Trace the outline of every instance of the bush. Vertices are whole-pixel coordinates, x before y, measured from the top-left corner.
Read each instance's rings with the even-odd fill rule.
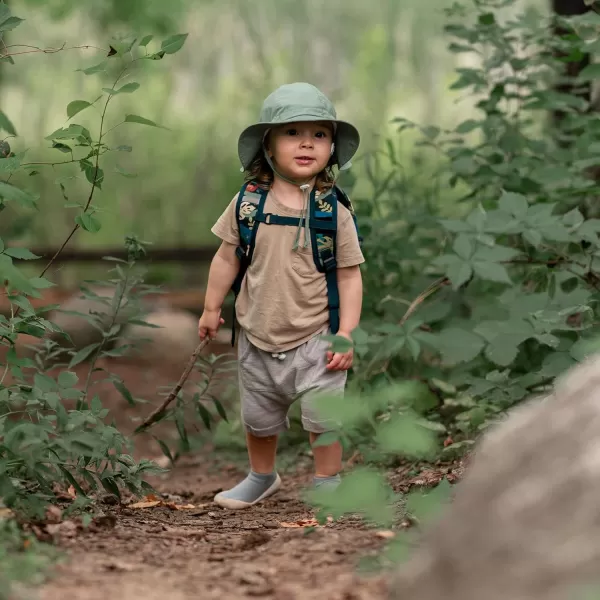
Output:
[[[530,11],[511,16],[504,10],[511,2],[500,0],[475,0],[446,10],[451,51],[466,57],[451,88],[474,104],[473,116],[450,131],[396,119],[399,135],[421,135],[420,148],[430,160],[432,150],[439,155],[442,168],[430,174],[431,188],[456,199],[453,207],[415,197],[409,204],[398,194],[401,166],[395,164],[392,139],[384,161],[391,167],[371,182],[374,196],[356,199],[365,235],[365,311],[362,326],[354,335],[356,362],[349,395],[342,406],[330,399],[325,408],[346,424],[339,434],[350,444],[359,444],[377,461],[386,455],[451,458],[469,448],[478,433],[516,404],[549,388],[555,377],[597,349],[598,293],[600,286],[600,220],[594,217],[599,189],[595,167],[600,160],[600,123],[587,99],[561,90],[565,82],[577,86],[600,77],[597,65],[588,66],[574,81],[565,77],[565,65],[582,57],[600,39],[600,15],[594,12],[557,22],[567,33],[555,35],[547,19]],[[343,503],[341,487],[338,496],[314,501],[330,510],[338,504],[338,514],[361,507],[367,515],[388,515],[389,495],[368,490],[359,479],[373,476],[355,472],[348,478],[359,478],[352,508]],[[552,112],[562,118],[549,121]]]

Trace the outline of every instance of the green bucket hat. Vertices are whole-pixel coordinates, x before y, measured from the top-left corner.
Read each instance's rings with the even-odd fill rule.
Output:
[[[360,142],[360,137],[356,128],[349,123],[337,119],[336,111],[331,101],[319,90],[311,84],[299,82],[283,85],[270,94],[264,101],[259,118],[259,122],[247,127],[241,134],[238,141],[238,154],[244,170],[248,168],[262,147],[264,136],[268,129],[274,126],[289,123],[304,121],[329,121],[335,123],[335,149],[332,158],[332,164],[336,164],[341,168],[346,167],[356,152]]]

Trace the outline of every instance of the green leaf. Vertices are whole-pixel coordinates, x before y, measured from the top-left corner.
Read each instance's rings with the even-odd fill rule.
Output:
[[[467,134],[481,126],[481,123],[472,119],[468,119],[460,124],[455,130],[455,132],[461,135]]]
[[[456,290],[470,279],[473,273],[472,267],[468,262],[462,261],[457,261],[447,269],[446,274],[453,284],[453,289]]]
[[[71,369],[75,366],[86,360],[90,356],[92,352],[101,345],[98,343],[94,343],[83,348],[75,353],[70,362],[67,368]]]
[[[318,447],[328,446],[340,441],[339,440],[339,434],[333,431],[329,431],[324,433],[320,435],[312,446],[313,448]]]
[[[17,135],[16,129],[4,112],[0,110],[0,128],[4,130],[9,134],[15,136]]]
[[[16,187],[6,182],[0,182],[0,197],[8,201],[13,201],[25,208],[36,208],[36,201],[40,196],[35,196]]]
[[[80,71],[87,75],[90,75],[106,71],[106,69],[108,62],[109,61],[105,60],[100,63],[91,67],[89,67],[85,69],[78,69],[75,71]]]
[[[393,415],[389,421],[383,423],[377,428],[376,441],[383,452],[418,458],[431,457],[435,452],[437,446],[435,433],[421,425],[413,414]]]
[[[450,364],[457,364],[461,362],[469,362],[478,356],[485,346],[485,342],[480,336],[465,330],[454,327],[450,327],[442,331],[437,337],[436,344],[442,354],[444,361]]]
[[[179,51],[183,46],[189,34],[177,34],[170,37],[163,41],[161,45],[161,49],[167,54],[173,54]]]
[[[115,168],[115,171],[124,177],[133,179],[138,177],[138,174],[134,173],[130,173],[121,168],[118,164]]]
[[[120,499],[121,497],[120,491],[115,479],[109,476],[110,477],[101,477],[100,481],[105,490]]]
[[[22,23],[25,20],[18,17],[12,16],[0,24],[0,32],[10,31],[14,29]]]
[[[194,394],[193,402],[205,426],[209,430],[211,430],[211,424],[212,416],[206,407],[202,403],[200,399],[200,394]]]
[[[486,280],[500,283],[511,284],[512,282],[505,267],[499,263],[490,262],[474,261],[472,265],[476,275]]]
[[[174,459],[171,452],[169,448],[165,442],[155,437],[154,439],[156,440],[160,447],[164,455],[170,460],[171,464],[175,463],[174,462]]]
[[[77,383],[79,379],[77,375],[73,372],[66,371],[62,371],[58,377],[58,385],[62,388],[69,388],[74,387]]]
[[[149,126],[162,128],[166,129],[165,127],[161,126],[150,120],[140,116],[131,114],[127,114],[125,118],[125,123],[135,123]]]
[[[69,103],[67,107],[67,114],[68,118],[71,118],[88,107],[93,106],[89,102],[82,100],[76,100]]]
[[[18,247],[5,248],[4,253],[14,258],[26,260],[38,259],[41,256],[37,256],[28,250],[29,249]]]
[[[492,344],[489,345],[485,350],[485,356],[492,362],[500,366],[508,366],[514,361],[518,353],[518,345],[514,342],[518,341],[513,336],[507,335],[500,335],[495,338]]]
[[[89,213],[84,213],[75,217],[75,222],[79,225],[85,230],[94,233],[100,231],[101,227],[100,223],[94,216]]]
[[[529,205],[525,196],[519,194],[508,192],[504,192],[499,201],[499,208],[517,218],[521,219],[525,217],[527,213]]]
[[[56,284],[44,278],[34,277],[29,279],[30,284],[37,289],[46,289],[57,286]]]
[[[578,79],[582,82],[592,81],[596,79],[600,79],[600,64],[594,63],[586,66],[580,73]]]
[[[138,45],[141,47],[146,47],[154,37],[153,35],[145,35],[140,41]]]
[[[221,417],[223,419],[227,422],[228,422],[228,420],[226,412],[222,404],[217,398],[213,397],[211,399],[213,402],[218,413]]]
[[[455,240],[453,245],[453,249],[460,258],[467,260],[472,256],[473,251],[473,247],[470,240],[467,236],[463,234],[459,234]]]
[[[478,20],[480,24],[485,25],[487,26],[492,25],[496,22],[495,19],[495,15],[492,13],[484,13],[479,16]]]
[[[538,247],[542,243],[543,239],[542,235],[539,231],[531,229],[523,231],[523,238],[534,247]]]
[[[440,512],[451,499],[451,485],[445,477],[437,486],[431,489],[419,489],[408,494],[406,501],[406,509],[409,514],[417,518],[421,524],[425,525],[437,517]]]
[[[521,254],[521,252],[515,249],[500,245],[495,245],[490,247],[484,246],[478,248],[473,257],[475,260],[485,262],[500,262],[512,260],[512,259]]]
[[[112,382],[114,386],[128,403],[131,406],[136,406],[136,401],[131,393],[121,380],[113,379]]]
[[[117,90],[108,88],[102,88],[102,90],[110,95],[116,95],[124,93],[132,93],[136,91],[140,86],[140,84],[136,82],[131,82],[124,85]]]

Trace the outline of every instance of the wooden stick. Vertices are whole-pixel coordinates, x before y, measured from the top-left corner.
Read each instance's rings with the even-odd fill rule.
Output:
[[[144,420],[142,424],[135,429],[136,434],[144,431],[158,419],[158,417],[162,415],[167,407],[178,395],[189,376],[201,351],[210,343],[211,339],[207,336],[197,347],[191,356],[185,369],[176,385],[161,406],[155,410]]]

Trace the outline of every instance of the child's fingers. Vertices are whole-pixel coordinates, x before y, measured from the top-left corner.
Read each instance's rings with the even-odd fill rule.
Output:
[[[336,353],[331,360],[327,366],[327,369],[332,371],[334,370],[338,370],[344,355],[342,354]]]

